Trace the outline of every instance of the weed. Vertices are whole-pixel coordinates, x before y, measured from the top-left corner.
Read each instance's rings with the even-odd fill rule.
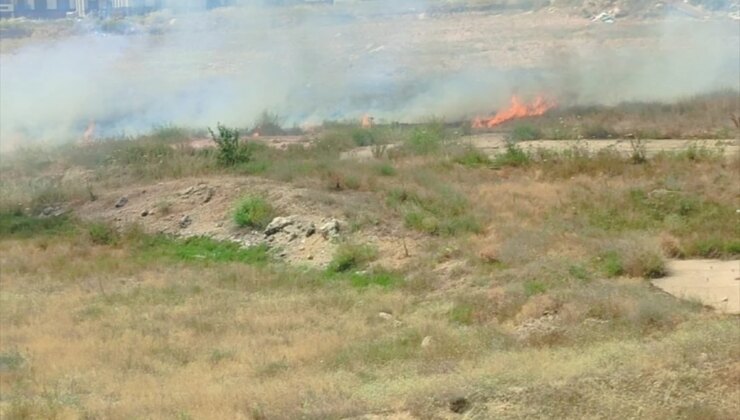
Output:
[[[349,278],[350,283],[355,287],[362,288],[372,286],[379,286],[385,288],[393,287],[402,283],[404,278],[394,273],[385,271],[372,271],[368,273],[352,273]]]
[[[465,166],[474,168],[479,167],[487,167],[491,165],[491,161],[489,157],[484,153],[478,149],[471,147],[466,147],[460,154],[454,157],[454,162]]]
[[[336,251],[334,256],[327,269],[331,273],[337,273],[346,272],[359,269],[375,259],[377,256],[377,250],[373,247],[369,245],[362,245],[351,243],[344,243],[339,246]]]
[[[150,260],[165,257],[183,261],[204,262],[239,262],[249,264],[263,264],[269,261],[268,248],[262,245],[247,248],[241,247],[238,243],[218,241],[205,237],[192,237],[181,241],[164,236],[154,236],[152,237],[144,237],[138,245],[138,249],[142,258]]]
[[[444,126],[441,122],[433,122],[421,127],[415,127],[405,144],[408,149],[417,154],[428,154],[436,151],[440,149],[446,136]]]
[[[264,229],[274,217],[274,209],[264,198],[257,196],[251,196],[243,199],[237,206],[234,213],[234,220],[238,227],[248,227]]]
[[[118,239],[118,235],[116,231],[113,227],[108,224],[100,222],[96,222],[88,225],[87,228],[87,232],[89,236],[92,243],[98,245],[111,245],[115,243]]]
[[[528,280],[523,285],[524,294],[527,296],[532,296],[544,293],[547,291],[548,287],[544,282],[536,280]]]
[[[378,164],[376,167],[377,172],[381,175],[384,176],[392,176],[396,175],[397,171],[393,165],[389,163],[385,162],[384,163]]]
[[[217,159],[220,165],[225,166],[235,166],[233,165],[248,163],[252,157],[252,151],[247,145],[240,142],[238,129],[230,129],[219,123],[217,127],[218,134],[209,128],[209,132],[218,149],[218,154]]]
[[[16,350],[12,350],[14,351],[9,351],[0,353],[0,373],[19,370],[21,368],[26,364],[26,359]]]
[[[504,153],[496,155],[493,161],[493,166],[497,168],[507,167],[505,166],[520,167],[525,166],[529,164],[531,160],[530,155],[519,147],[515,142],[507,142],[506,149]]]
[[[516,142],[521,141],[527,141],[538,140],[543,138],[543,132],[538,128],[532,125],[528,124],[522,124],[515,126],[510,135],[510,141]]]
[[[47,217],[49,218],[34,217],[26,215],[20,210],[8,212],[0,212],[0,237],[17,237],[26,238],[38,235],[51,235],[74,232],[74,225],[71,219],[67,216]]]

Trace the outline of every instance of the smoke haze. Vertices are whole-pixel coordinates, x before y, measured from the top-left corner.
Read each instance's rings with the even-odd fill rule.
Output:
[[[327,120],[357,119],[368,113],[380,121],[417,122],[433,116],[456,120],[489,113],[507,103],[513,92],[525,95],[545,94],[564,104],[613,104],[623,101],[669,100],[718,89],[740,89],[740,35],[736,21],[665,20],[640,25],[591,23],[566,18],[563,29],[544,24],[543,17],[472,14],[432,14],[422,2],[369,2],[360,9],[353,6],[278,8],[231,8],[186,15],[156,14],[137,26],[132,19],[129,34],[109,34],[94,26],[66,39],[39,42],[0,57],[0,135],[4,144],[78,140],[91,120],[96,122],[98,136],[142,133],[162,124],[201,128],[220,122],[241,127],[249,125],[265,110],[278,114],[286,125],[312,125]]]

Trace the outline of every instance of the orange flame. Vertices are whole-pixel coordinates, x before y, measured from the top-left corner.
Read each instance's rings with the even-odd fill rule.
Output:
[[[490,128],[511,120],[531,116],[538,116],[543,114],[554,107],[554,103],[550,102],[539,96],[530,104],[523,103],[518,96],[513,96],[509,107],[496,113],[493,117],[487,118],[476,117],[472,123],[473,128]]]
[[[361,127],[364,128],[372,128],[374,124],[374,118],[368,115],[364,115],[361,120]]]

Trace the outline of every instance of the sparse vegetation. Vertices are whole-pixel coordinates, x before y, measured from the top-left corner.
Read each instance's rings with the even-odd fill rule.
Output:
[[[49,177],[51,152],[26,150],[18,161],[3,160],[0,248],[2,267],[0,302],[0,412],[3,417],[133,416],[182,417],[341,418],[381,412],[391,406],[418,418],[434,418],[465,394],[473,413],[489,416],[488,407],[506,404],[517,417],[608,417],[624,412],[660,418],[695,415],[729,417],[735,407],[726,373],[736,358],[737,323],[694,302],[683,301],[654,290],[647,280],[666,274],[667,258],[738,258],[740,251],[735,180],[739,161],[713,149],[695,145],[680,151],[651,154],[637,165],[630,153],[585,148],[531,151],[512,141],[498,156],[467,146],[442,125],[362,129],[337,123],[316,134],[315,143],[278,149],[252,144],[248,164],[220,165],[218,150],[196,150],[180,144],[188,134],[166,127],[144,138],[105,142],[85,148],[58,149],[65,167],[87,169],[92,176]],[[140,228],[110,224],[117,216],[105,189],[132,183],[156,214],[135,220],[172,227],[188,206],[210,206],[222,200],[236,225],[262,230],[280,210],[300,213],[323,209],[348,222],[337,240],[317,232],[292,239],[309,248],[313,241],[328,244],[322,265],[291,265],[281,261],[281,247],[249,246],[198,236],[187,238],[149,234]],[[143,184],[203,175],[218,182],[247,179],[251,194],[232,205],[236,192],[219,190],[211,203],[175,192],[161,198]],[[373,159],[347,159],[339,155],[359,145],[395,144]],[[79,220],[73,212],[80,207],[104,207],[105,221]],[[99,389],[126,390],[114,406],[101,406]],[[153,401],[146,385],[154,380],[169,390]],[[69,210],[68,216],[39,217],[46,208]],[[221,389],[225,375],[238,370],[240,374],[228,380],[235,393]],[[287,201],[273,186],[301,192]],[[526,122],[549,136],[536,118]],[[91,203],[88,186],[102,197]],[[217,390],[203,398],[203,389]],[[70,334],[87,338],[69,341]]]
[[[219,163],[224,166],[233,166],[239,164],[248,164],[252,157],[251,149],[245,144],[240,142],[238,130],[229,128],[219,124],[217,126],[217,133],[213,131],[209,128],[209,132],[218,149],[218,154],[217,158]]]
[[[249,196],[240,201],[237,206],[234,213],[234,220],[238,227],[249,227],[261,229],[265,228],[273,218],[275,214],[273,207],[262,197],[258,196]]]

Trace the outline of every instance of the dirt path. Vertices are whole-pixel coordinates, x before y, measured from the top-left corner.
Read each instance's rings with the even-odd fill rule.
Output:
[[[703,303],[716,309],[721,312],[732,314],[740,314],[740,260],[727,261],[711,260],[675,260],[668,263],[669,276],[656,280],[652,283],[659,288],[679,298],[697,299]]]

